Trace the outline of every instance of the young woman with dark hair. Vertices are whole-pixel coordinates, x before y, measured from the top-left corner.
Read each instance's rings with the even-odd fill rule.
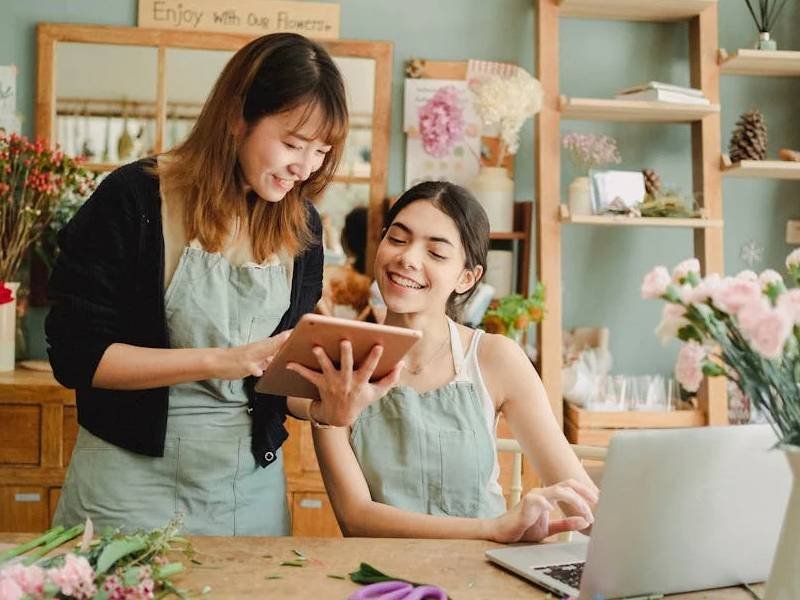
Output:
[[[334,175],[348,127],[344,83],[330,55],[316,43],[296,34],[273,34],[256,39],[238,51],[223,69],[188,139],[164,155],[122,166],[108,176],[60,235],[61,252],[50,281],[49,296],[53,303],[45,326],[55,378],[76,391],[80,430],[54,520],[68,525],[91,517],[95,524],[133,529],[159,527],[180,513],[188,533],[212,535],[288,535],[289,528],[281,445],[287,436],[283,424],[287,413],[347,426],[363,406],[383,395],[398,377],[396,371],[379,384],[353,384],[312,407],[307,400],[255,396],[253,384],[302,314],[312,311],[322,291],[321,220],[308,199],[322,191]]]
[[[325,484],[344,535],[360,536],[438,538],[482,538],[500,542],[537,541],[556,532],[585,529],[593,522],[592,509],[597,500],[597,490],[569,446],[552,413],[541,381],[520,346],[504,336],[492,335],[457,324],[454,320],[484,273],[489,243],[489,223],[481,206],[467,190],[446,182],[423,182],[402,195],[388,213],[375,261],[375,277],[388,309],[385,323],[422,330],[425,336],[406,357],[399,383],[377,402],[365,408],[350,428],[314,429],[315,445]],[[501,413],[538,474],[550,486],[528,492],[519,504],[507,511],[498,479],[496,425]],[[294,364],[293,368],[318,386],[323,400],[346,382],[350,373],[337,371],[324,355],[320,356],[322,374]],[[550,522],[549,512],[557,502],[569,517]]]

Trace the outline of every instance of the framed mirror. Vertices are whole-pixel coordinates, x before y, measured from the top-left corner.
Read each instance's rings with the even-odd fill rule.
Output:
[[[166,151],[186,137],[221,70],[235,51],[253,39],[253,35],[88,25],[76,25],[41,23],[37,29],[38,70],[37,77],[36,136],[60,144],[67,153],[85,155],[90,168],[101,173],[142,157]],[[335,265],[345,260],[340,238],[346,215],[358,207],[367,207],[366,268],[370,273],[382,223],[386,184],[390,122],[392,43],[355,40],[319,41],[331,54],[342,72],[347,91],[351,130],[337,175],[322,197],[314,199],[325,224],[326,261]]]

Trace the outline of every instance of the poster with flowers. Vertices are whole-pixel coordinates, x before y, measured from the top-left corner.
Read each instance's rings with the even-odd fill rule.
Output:
[[[405,79],[404,130],[407,135],[405,185],[406,189],[424,180],[448,180],[464,186],[477,175],[480,165],[480,121],[473,107],[467,81],[426,79]]]
[[[15,65],[0,65],[0,131],[5,131],[7,134],[20,132],[20,121],[19,117],[16,113],[16,82],[18,70]]]

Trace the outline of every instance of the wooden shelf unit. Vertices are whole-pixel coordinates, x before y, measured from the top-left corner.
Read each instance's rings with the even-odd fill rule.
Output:
[[[722,155],[721,166],[723,173],[726,177],[800,180],[800,162],[775,160],[746,160],[732,163],[727,155]]]
[[[739,49],[730,54],[724,49],[719,49],[718,58],[722,74],[729,75],[762,76],[779,77],[793,77],[800,76],[800,51],[771,51],[748,49]]]
[[[708,116],[720,113],[719,105],[713,104],[708,106],[650,101],[620,100],[614,99],[573,98],[562,95],[559,100],[559,104],[562,120],[578,120],[653,123],[690,123],[699,121]]]
[[[537,273],[547,291],[547,315],[539,327],[540,373],[555,415],[563,424],[565,410],[561,388],[562,350],[562,255],[561,226],[567,224],[630,226],[692,227],[694,231],[694,255],[699,258],[704,272],[723,272],[721,172],[719,165],[721,130],[720,126],[718,44],[718,7],[717,0],[534,0],[536,75],[544,89],[543,106],[536,118],[535,150]],[[567,216],[561,209],[561,120],[580,120],[663,123],[687,123],[691,126],[693,191],[700,200],[705,219],[635,219],[599,216]],[[626,100],[561,97],[559,81],[559,19],[563,17],[660,21],[687,20],[689,37],[690,86],[701,90],[711,105],[682,105]],[[698,395],[703,424],[727,424],[727,404],[724,381],[705,381]]]
[[[618,412],[588,411],[579,406],[569,402],[565,402],[565,431],[570,442],[576,444],[607,447],[613,434],[620,429],[644,429],[655,428],[659,429],[704,426],[706,418],[704,412],[688,406],[679,410],[667,411],[622,411]]]
[[[571,215],[567,206],[561,203],[560,210],[561,223],[566,224],[625,227],[655,227],[678,228],[723,228],[723,223],[722,219],[693,218],[666,218],[644,217],[631,217],[624,215]]]
[[[716,7],[717,0],[558,0],[556,4],[560,11],[560,16],[570,17],[640,21],[676,21],[687,20],[700,15],[704,11],[711,7]]]

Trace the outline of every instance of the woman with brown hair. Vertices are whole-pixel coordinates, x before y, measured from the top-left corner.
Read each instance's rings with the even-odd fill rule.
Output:
[[[140,528],[159,527],[179,513],[189,533],[215,535],[287,535],[289,528],[281,447],[287,435],[283,425],[287,413],[336,425],[348,425],[363,407],[381,396],[396,381],[398,370],[376,384],[367,383],[381,350],[378,346],[358,377],[321,403],[254,394],[253,384],[302,314],[312,311],[322,291],[321,220],[308,199],[321,192],[333,177],[348,127],[343,79],[331,58],[318,44],[296,34],[272,34],[255,40],[237,52],[224,68],[187,140],[162,156],[125,165],[109,175],[60,235],[61,254],[51,277],[49,295],[53,305],[46,322],[49,355],[57,380],[76,391],[80,430],[55,517],[56,523],[72,523],[90,516],[96,524]]]

